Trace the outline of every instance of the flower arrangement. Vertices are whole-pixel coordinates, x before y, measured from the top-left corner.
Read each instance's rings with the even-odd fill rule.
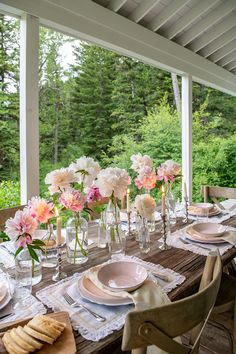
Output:
[[[110,167],[100,171],[97,176],[96,186],[99,188],[100,193],[103,197],[116,198],[120,199],[120,200],[126,195],[127,191],[127,187],[131,182],[131,181],[130,177],[125,169],[121,169],[116,167]]]
[[[17,249],[15,253],[15,257],[22,251],[27,248],[32,259],[33,264],[34,266],[34,261],[39,261],[39,259],[36,250],[40,250],[43,251],[41,247],[45,245],[43,241],[38,239],[33,238],[39,223],[47,223],[49,219],[54,216],[54,207],[52,203],[48,202],[44,199],[34,197],[30,200],[28,204],[23,210],[18,210],[15,214],[14,218],[11,218],[6,221],[5,227],[5,231],[9,238],[16,243]]]
[[[135,184],[139,190],[140,189],[143,188],[149,191],[154,188],[155,188],[156,184],[156,179],[157,181],[155,169],[153,167],[153,162],[151,158],[147,155],[142,155],[139,153],[136,155],[132,155],[131,158],[132,163],[131,167],[134,171],[138,172],[138,176],[135,180]]]
[[[168,160],[161,164],[157,171],[157,180],[165,182],[173,182],[177,179],[176,178],[181,176],[181,166],[173,161],[172,160]]]
[[[156,203],[153,197],[152,197],[148,194],[143,194],[141,195],[137,195],[135,199],[135,206],[139,214],[144,218],[148,220],[149,218],[150,220],[156,208]]]
[[[82,185],[83,188],[90,187],[94,184],[93,183],[97,176],[100,170],[100,167],[98,163],[91,158],[90,157],[82,156],[73,163],[68,168],[76,174],[77,182]]]

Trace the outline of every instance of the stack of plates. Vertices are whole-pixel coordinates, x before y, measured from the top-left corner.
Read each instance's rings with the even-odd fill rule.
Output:
[[[220,211],[216,206],[209,203],[194,203],[190,205],[188,210],[190,215],[203,217],[210,216],[210,217],[213,216],[220,214]]]
[[[227,227],[223,225],[215,223],[209,223],[211,222],[207,223],[199,223],[192,225],[189,226],[186,230],[186,237],[190,239],[190,240],[197,241],[203,243],[222,243],[226,242],[225,240],[221,238],[226,232]]]
[[[11,295],[9,291],[8,285],[4,281],[0,280],[0,318],[1,316],[1,312],[4,308],[9,302],[11,299]]]
[[[133,302],[131,298],[123,294],[123,296],[119,296],[118,292],[125,291],[132,291],[136,289],[142,285],[147,278],[148,274],[146,269],[140,265],[134,262],[129,262],[121,261],[104,265],[98,272],[97,278],[100,283],[105,290],[104,291],[84,275],[79,281],[78,284],[79,291],[82,297],[92,302],[99,304],[111,306],[115,306],[131,304]]]

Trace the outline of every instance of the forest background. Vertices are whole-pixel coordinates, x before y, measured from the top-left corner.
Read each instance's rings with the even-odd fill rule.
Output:
[[[132,176],[130,156],[138,152],[150,155],[154,160],[156,166],[168,159],[181,163],[181,128],[180,99],[178,91],[178,79],[169,73],[88,43],[75,41],[71,38],[42,27],[40,33],[39,82],[40,106],[40,187],[41,195],[46,195],[47,189],[44,183],[45,175],[51,170],[62,167],[66,167],[73,161],[83,155],[94,157],[103,167],[114,165],[128,169]],[[193,83],[193,199],[200,200],[200,184],[209,184],[236,187],[236,98],[198,84]],[[20,205],[19,164],[19,21],[0,14],[0,188],[0,209],[6,207]],[[63,64],[61,48],[70,41],[76,61],[65,69]],[[177,186],[175,193],[180,194],[180,186]],[[137,192],[133,186],[133,195]]]

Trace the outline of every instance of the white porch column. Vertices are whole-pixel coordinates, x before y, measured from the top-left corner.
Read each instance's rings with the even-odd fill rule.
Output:
[[[39,19],[28,14],[24,14],[21,19],[20,42],[20,173],[21,195],[21,204],[25,204],[33,196],[39,194],[39,128],[38,105],[38,63],[39,41]]]
[[[190,202],[192,199],[192,76],[185,74],[187,75],[182,76],[182,167],[183,181],[186,180],[188,197]],[[182,190],[184,194],[184,187],[182,182]]]

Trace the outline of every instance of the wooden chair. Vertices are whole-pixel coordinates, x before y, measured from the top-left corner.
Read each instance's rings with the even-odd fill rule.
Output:
[[[17,210],[21,210],[26,206],[19,206],[15,207],[6,209],[0,209],[0,231],[4,231],[5,227],[5,223],[7,219],[14,216]]]
[[[212,252],[207,258],[200,286],[198,293],[178,301],[159,307],[142,310],[135,310],[128,313],[125,324],[123,335],[122,350],[132,350],[132,354],[145,354],[147,351],[147,346],[154,345],[165,352],[173,354],[182,354],[197,353],[198,351],[201,334],[212,310],[214,305],[220,284],[222,270],[220,257],[218,252]],[[191,330],[189,345],[182,344],[173,339],[189,331]]]
[[[204,198],[204,202],[209,202],[207,201],[211,198],[214,202],[216,204],[222,209],[224,209],[223,205],[218,201],[218,198],[231,199],[236,199],[236,188],[232,188],[215,186],[202,185],[201,188],[201,193]]]

